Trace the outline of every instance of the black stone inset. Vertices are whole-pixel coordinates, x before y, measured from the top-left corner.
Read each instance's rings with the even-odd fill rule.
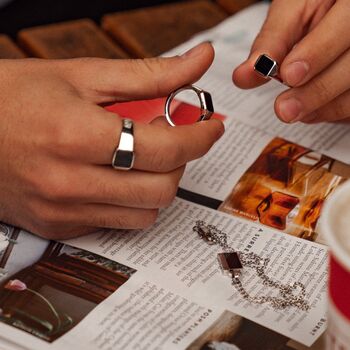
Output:
[[[275,65],[276,64],[272,59],[265,55],[261,55],[256,62],[254,67],[258,72],[265,76],[267,76]]]
[[[204,94],[206,105],[207,110],[213,113],[214,113],[214,108],[212,98],[210,94],[211,93],[207,93],[209,92],[204,91]]]
[[[114,166],[116,167],[129,169],[132,165],[133,159],[133,152],[130,151],[118,150],[116,154],[116,156],[114,160]]]

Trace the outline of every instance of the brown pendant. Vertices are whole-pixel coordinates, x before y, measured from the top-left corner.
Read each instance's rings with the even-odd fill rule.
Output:
[[[223,272],[227,272],[231,274],[235,278],[239,278],[243,267],[239,258],[239,256],[237,252],[226,252],[224,253],[219,253],[218,256],[218,260]]]

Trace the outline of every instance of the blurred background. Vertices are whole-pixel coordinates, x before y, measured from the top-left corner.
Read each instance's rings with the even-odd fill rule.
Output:
[[[35,26],[58,22],[81,18],[88,17],[98,22],[104,14],[113,12],[129,10],[137,8],[157,5],[166,3],[177,2],[174,0],[11,0],[0,0],[0,32],[15,37],[16,33],[21,29]]]
[[[158,56],[185,42],[198,33],[214,27],[233,14],[254,3],[259,0],[79,0],[0,0],[0,58],[10,58],[33,57],[51,59],[86,57],[117,58],[142,58]]]

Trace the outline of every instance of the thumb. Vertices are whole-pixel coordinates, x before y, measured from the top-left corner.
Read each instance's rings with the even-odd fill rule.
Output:
[[[282,65],[282,62],[289,52],[302,36],[304,27],[302,21],[306,19],[303,14],[305,6],[305,0],[300,0],[296,1],[273,1],[271,5],[267,18],[260,32],[253,43],[250,54],[248,59],[233,71],[233,81],[238,87],[246,89],[252,88],[264,84],[267,80],[257,74],[253,68],[258,57],[262,54],[267,54]]]
[[[82,96],[96,103],[101,103],[118,102],[141,99],[148,99],[166,96],[172,91],[184,85],[193,83],[199,79],[208,69],[212,63],[214,58],[214,50],[211,44],[207,43],[202,43],[180,56],[161,58],[118,60],[94,59],[82,59],[76,69],[70,69],[70,73],[74,75],[72,84],[80,91]],[[76,60],[70,64],[78,64]]]

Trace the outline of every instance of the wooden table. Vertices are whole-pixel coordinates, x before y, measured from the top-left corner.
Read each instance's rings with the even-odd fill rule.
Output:
[[[217,2],[208,0],[190,0],[142,9],[111,14],[107,14],[102,18],[100,26],[89,19],[83,19],[21,30],[18,34],[15,42],[5,35],[0,35],[0,58],[20,58],[24,56],[46,58],[101,57],[106,58],[117,58],[136,57],[140,58],[156,56],[182,43],[198,32],[211,28],[233,13],[256,1],[254,0],[218,0]]]

